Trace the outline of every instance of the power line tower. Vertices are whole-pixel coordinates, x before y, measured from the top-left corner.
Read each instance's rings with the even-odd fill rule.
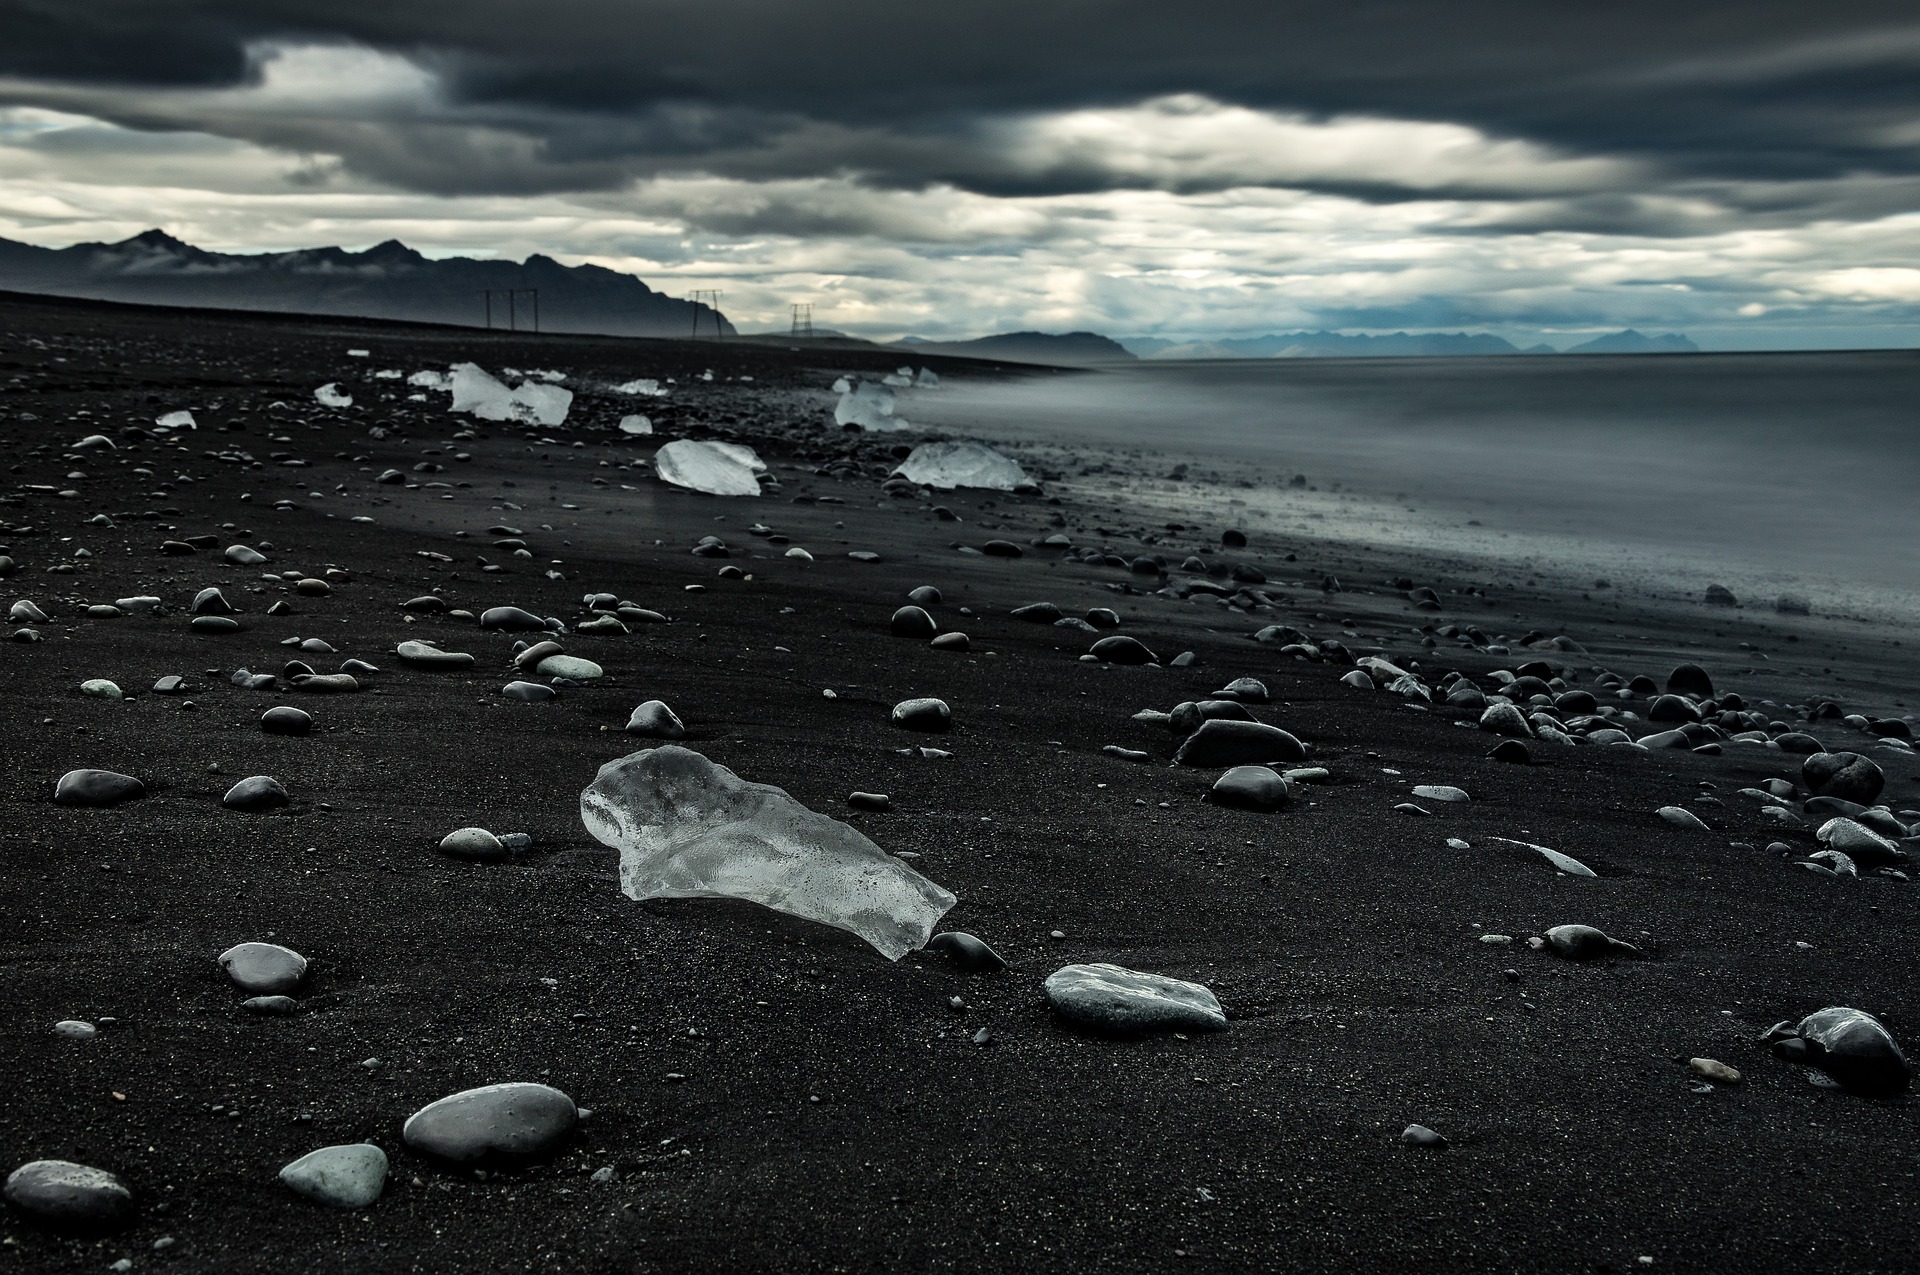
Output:
[[[811,339],[815,336],[812,315],[813,303],[793,303],[791,337],[795,339]]]
[[[520,297],[529,297],[531,304],[531,330],[536,333],[540,331],[539,308],[539,292],[538,288],[520,289],[482,289],[485,305],[485,315],[486,327],[491,330],[494,326],[494,300],[496,296],[504,297],[508,330],[517,332],[517,314]]]
[[[698,339],[701,331],[703,306],[713,315],[714,339],[719,340],[724,338],[724,331],[721,314],[719,310],[719,300],[723,294],[720,290],[696,289],[691,292],[687,299],[693,303],[693,313],[691,339]]]

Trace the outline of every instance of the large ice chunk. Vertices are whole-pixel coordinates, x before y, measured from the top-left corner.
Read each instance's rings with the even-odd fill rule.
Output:
[[[885,385],[873,382],[859,382],[848,392],[842,394],[836,407],[835,420],[841,426],[854,425],[871,432],[890,432],[903,431],[911,428],[908,421],[894,415],[896,400],[893,390]]]
[[[738,898],[852,932],[892,959],[924,946],[935,924],[957,897],[887,854],[854,828],[804,807],[779,787],[748,782],[690,749],[669,745],[636,753],[605,764],[581,797],[581,817],[590,834],[621,852],[620,887],[630,898]]]
[[[319,404],[326,407],[337,408],[351,407],[353,400],[352,396],[341,391],[336,382],[330,382],[314,390],[314,397]]]
[[[945,490],[963,487],[1010,491],[1028,479],[1018,464],[989,447],[971,441],[943,441],[919,445],[893,472],[917,484]]]
[[[473,363],[455,364],[447,387],[453,393],[451,411],[468,413],[485,420],[535,423],[557,427],[565,422],[573,397],[572,392],[558,386],[524,381],[513,391]]]
[[[629,414],[621,418],[618,427],[621,434],[632,436],[651,435],[653,430],[650,418],[643,414]]]
[[[197,424],[191,412],[184,409],[166,413],[156,418],[155,425],[158,430],[167,431],[182,429],[197,430]]]
[[[667,443],[657,451],[653,462],[656,475],[664,482],[698,492],[727,496],[758,496],[761,490],[753,467],[736,453],[745,452],[752,457],[750,449],[714,442],[681,439]]]

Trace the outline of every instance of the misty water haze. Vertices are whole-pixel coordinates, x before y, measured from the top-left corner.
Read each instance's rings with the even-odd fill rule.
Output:
[[[1710,579],[1752,591],[1785,587],[1876,609],[1906,605],[1885,592],[1920,590],[1920,564],[1910,548],[1920,533],[1920,441],[1914,415],[1920,399],[1920,357],[1906,351],[1602,358],[1291,360],[1158,364],[1101,373],[1042,375],[1005,383],[957,385],[939,400],[917,399],[910,411],[928,425],[995,438],[1113,449],[1143,448],[1162,457],[1142,474],[1162,478],[1182,460],[1256,482],[1259,491],[1236,493],[1275,513],[1323,511],[1316,535],[1411,544],[1580,571],[1636,572],[1651,582],[1695,591]],[[1306,474],[1318,494],[1284,489],[1295,473]],[[1325,498],[1336,484],[1348,498],[1334,505]]]

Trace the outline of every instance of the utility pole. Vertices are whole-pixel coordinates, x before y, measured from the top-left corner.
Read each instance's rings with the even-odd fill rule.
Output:
[[[723,294],[719,290],[697,289],[691,292],[687,299],[693,303],[693,311],[691,339],[698,339],[700,330],[701,308],[704,305],[711,309],[714,317],[715,340],[724,339],[724,330],[719,309],[719,300]]]
[[[813,303],[793,303],[791,337],[795,339],[811,339],[815,336],[812,317]]]
[[[482,289],[485,305],[485,326],[490,330],[494,327],[493,312],[493,298],[497,295],[504,297],[508,308],[509,331],[517,331],[517,312],[518,298],[524,295],[531,299],[532,329],[537,334],[540,330],[539,307],[539,289],[516,289]]]

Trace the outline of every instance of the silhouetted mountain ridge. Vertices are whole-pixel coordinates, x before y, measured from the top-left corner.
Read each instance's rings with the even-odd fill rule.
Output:
[[[229,254],[206,251],[155,228],[114,244],[88,243],[52,250],[0,238],[0,289],[131,302],[482,325],[486,315],[485,290],[539,289],[539,320],[542,331],[682,338],[693,334],[697,317],[700,334],[735,333],[725,316],[712,308],[659,294],[632,275],[589,264],[571,267],[537,253],[520,262],[465,258],[431,259],[395,239],[358,252],[332,246],[261,254]],[[531,301],[522,295],[512,307],[513,318],[522,329],[531,325]],[[505,326],[510,315],[506,299],[494,298],[495,326]]]

